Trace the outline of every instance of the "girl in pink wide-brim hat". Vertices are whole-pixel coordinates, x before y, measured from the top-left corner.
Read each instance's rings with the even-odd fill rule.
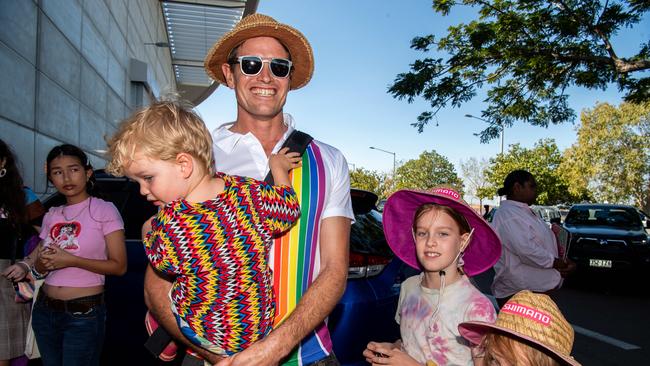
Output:
[[[396,320],[400,325],[401,339],[393,343],[382,343],[370,342],[364,352],[367,361],[375,365],[435,365],[482,364],[481,353],[461,338],[457,325],[465,321],[495,322],[496,312],[490,300],[472,285],[468,277],[478,274],[492,267],[501,255],[501,244],[499,238],[483,218],[464,202],[455,190],[448,188],[437,188],[429,192],[402,190],[395,193],[388,199],[384,207],[383,222],[386,238],[390,247],[399,258],[407,264],[423,272],[402,282]]]

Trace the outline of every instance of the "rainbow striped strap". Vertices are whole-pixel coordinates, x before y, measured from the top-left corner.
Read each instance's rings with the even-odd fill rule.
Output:
[[[289,232],[275,240],[273,252],[274,286],[276,297],[276,315],[275,322],[276,326],[286,319],[295,308],[300,299],[314,279],[314,274],[318,273],[320,264],[319,251],[319,229],[326,191],[326,177],[324,164],[320,149],[315,143],[311,142],[302,157],[302,167],[293,170],[290,175],[291,183],[298,197],[301,209],[301,217]],[[325,357],[331,353],[332,346],[328,329],[323,321],[310,335],[304,339],[284,364],[309,364]]]

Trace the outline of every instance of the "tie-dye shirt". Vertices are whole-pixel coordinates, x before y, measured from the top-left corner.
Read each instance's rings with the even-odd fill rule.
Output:
[[[433,317],[440,294],[439,290],[426,288],[421,285],[423,273],[409,278],[402,283],[398,307],[395,320],[400,324],[400,329],[403,348],[411,357],[423,364],[430,360],[441,366],[448,365],[473,365],[469,343],[460,336],[458,325],[463,322],[470,321],[479,321],[493,323],[496,318],[495,309],[490,300],[471,284],[467,276],[462,276],[460,280],[445,287],[442,298],[440,300],[438,313]]]

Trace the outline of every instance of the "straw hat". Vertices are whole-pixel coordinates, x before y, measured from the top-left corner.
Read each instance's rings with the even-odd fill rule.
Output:
[[[386,239],[393,252],[404,262],[414,268],[421,269],[416,256],[416,251],[412,228],[416,210],[423,204],[432,203],[453,208],[465,218],[474,232],[472,238],[463,255],[464,271],[469,277],[479,274],[492,267],[499,260],[501,253],[501,242],[498,236],[485,220],[473,209],[462,200],[457,192],[450,188],[440,187],[428,192],[409,190],[400,190],[391,195],[385,203],[383,213],[383,223]]]
[[[466,322],[459,324],[458,328],[461,335],[473,344],[480,344],[483,336],[490,331],[497,330],[540,346],[544,349],[559,357],[569,365],[580,365],[570,354],[574,340],[574,331],[557,306],[547,295],[533,293],[527,290],[523,290],[514,295],[501,309],[494,324],[482,322]]]
[[[290,83],[290,90],[298,89],[306,85],[312,77],[314,66],[313,52],[309,43],[302,33],[288,25],[280,23],[271,17],[263,14],[251,14],[242,19],[231,31],[227,33],[211,48],[206,57],[204,63],[205,70],[210,77],[222,84],[227,84],[222,69],[222,64],[226,63],[230,52],[236,47],[248,39],[262,36],[275,38],[288,49],[293,65]]]

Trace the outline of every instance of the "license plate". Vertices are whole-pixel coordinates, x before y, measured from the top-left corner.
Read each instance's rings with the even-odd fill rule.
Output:
[[[589,259],[589,266],[592,267],[607,268],[611,268],[612,266],[612,262],[611,260],[593,259]]]

